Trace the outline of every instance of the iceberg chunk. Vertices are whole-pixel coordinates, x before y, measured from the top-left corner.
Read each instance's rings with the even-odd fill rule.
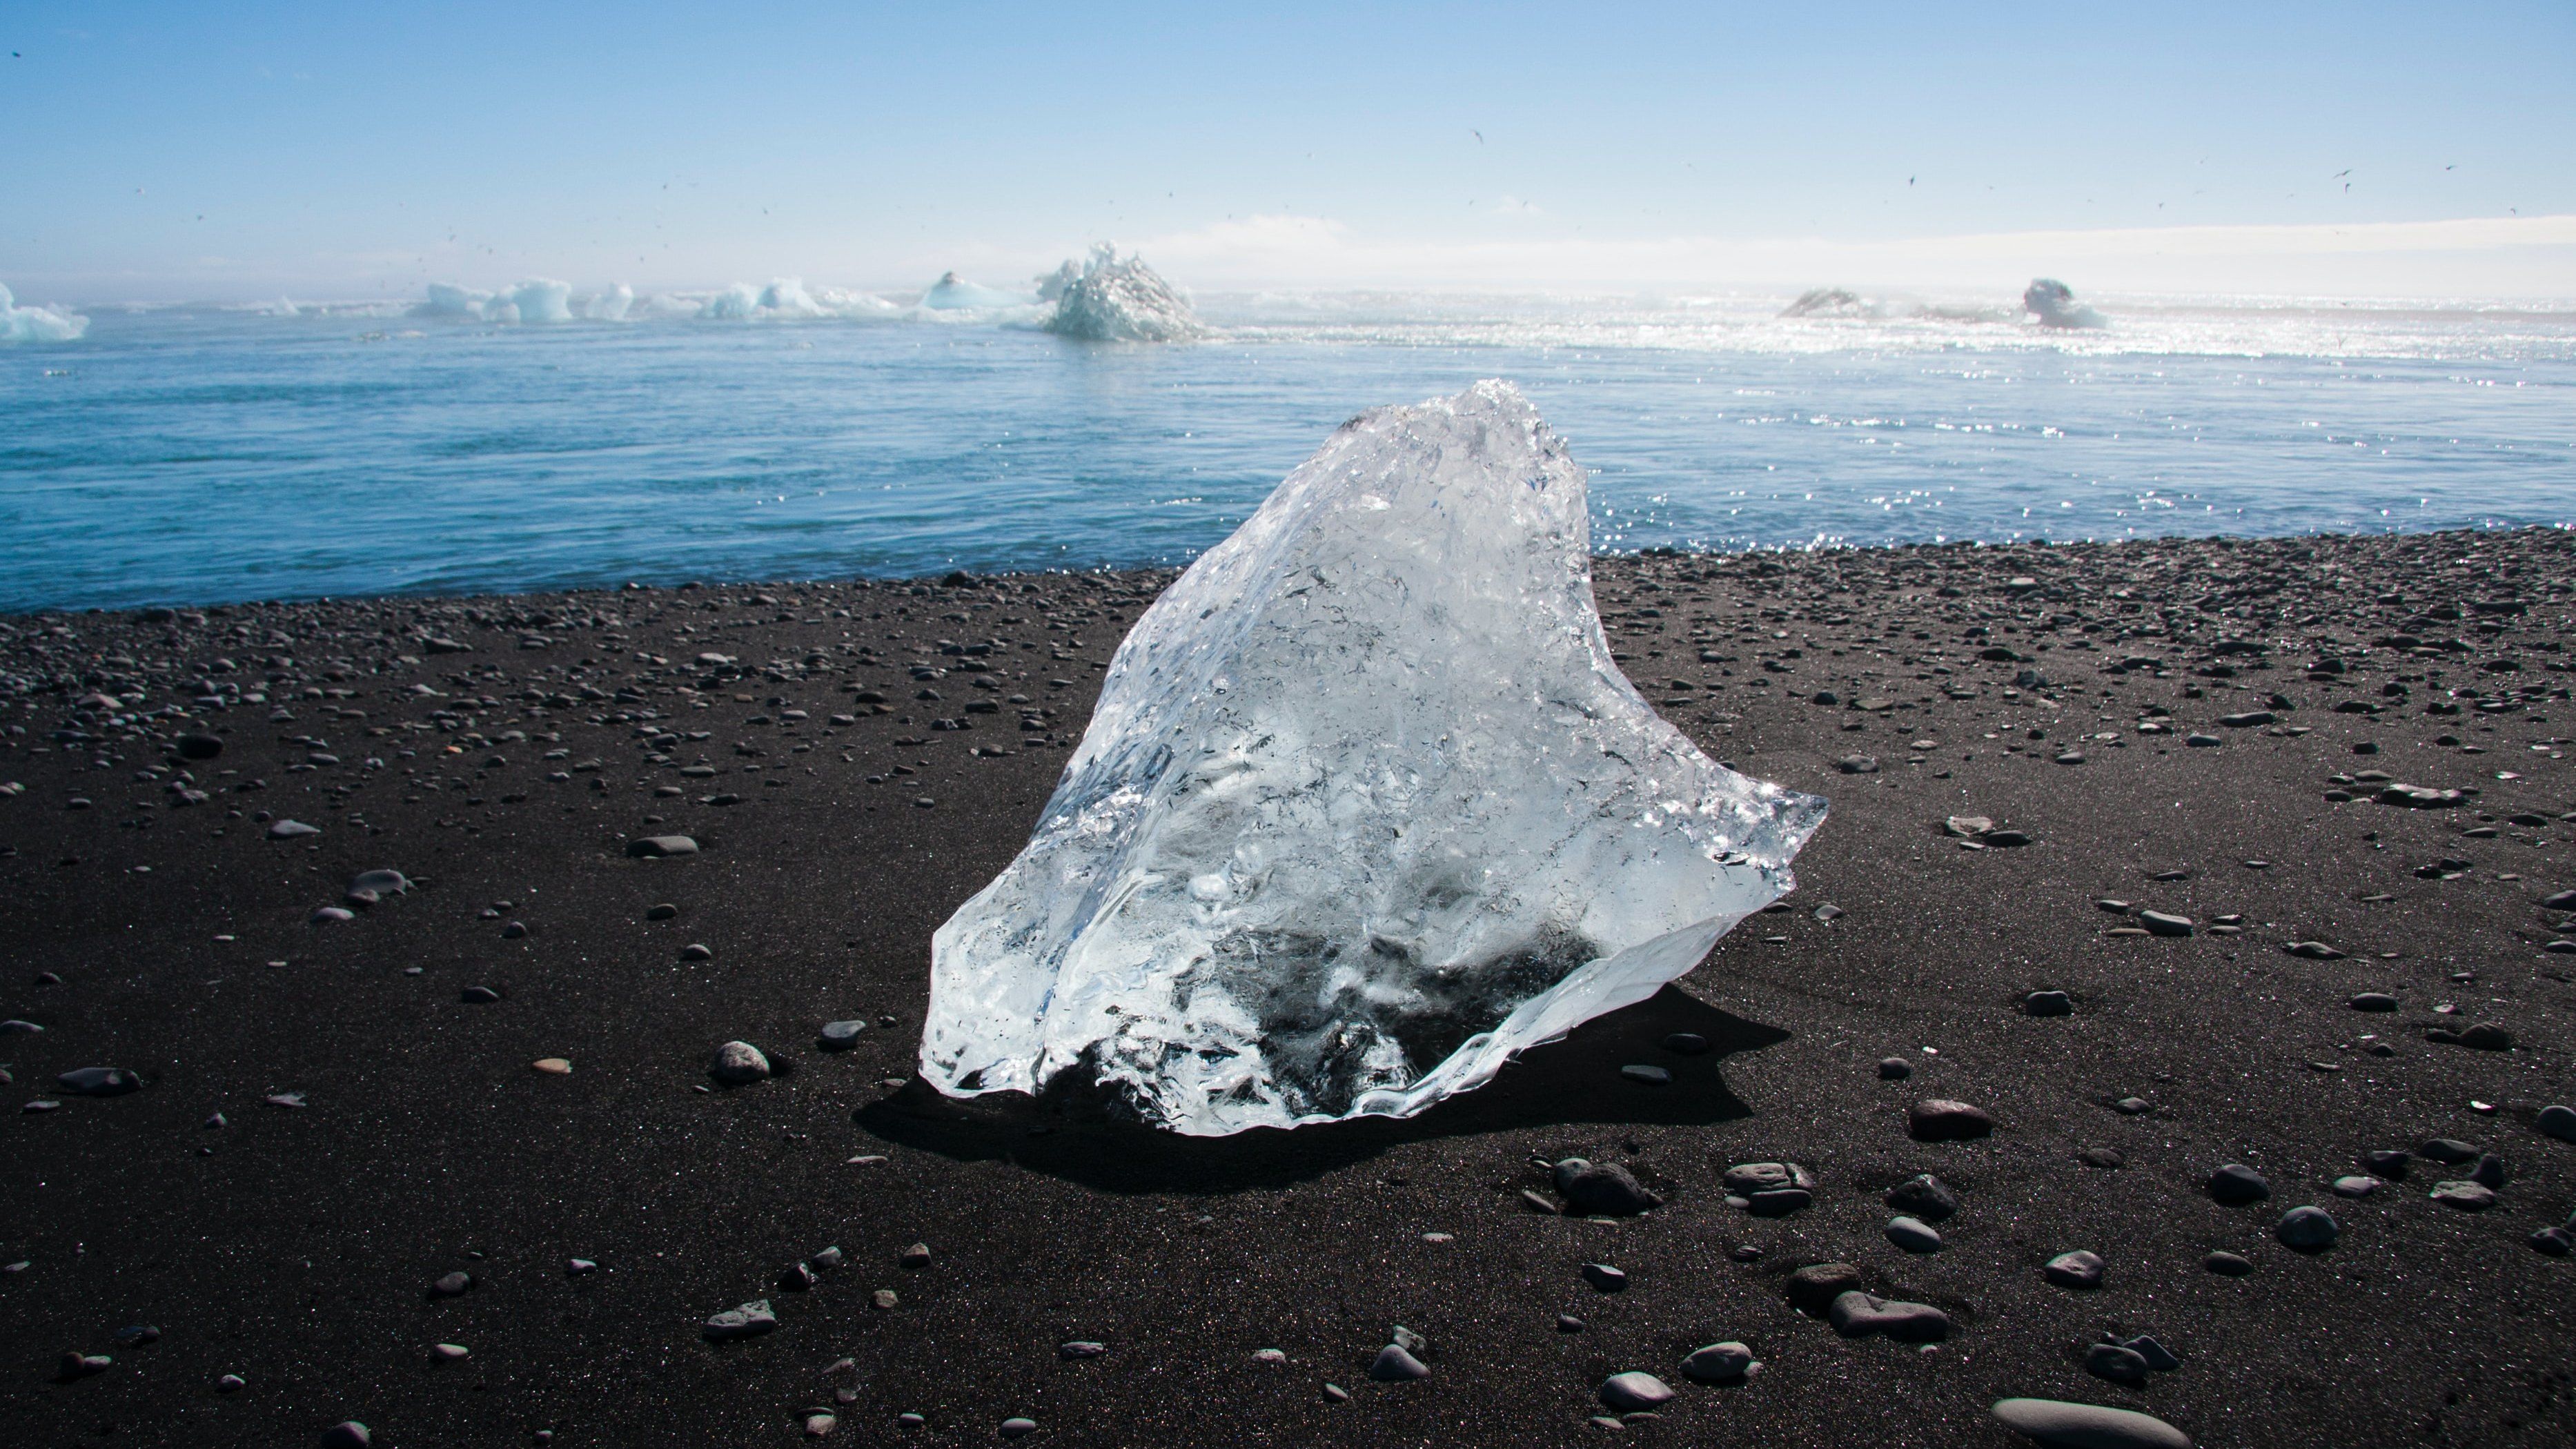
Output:
[[[978,310],[1030,307],[1038,300],[1030,295],[999,290],[967,281],[953,270],[944,274],[925,294],[919,304],[921,308],[934,311]]]
[[[1793,887],[1789,861],[1825,816],[1825,802],[1723,769],[1650,709],[1615,666],[1592,601],[1585,475],[1516,388],[1486,381],[1452,398],[1370,412],[1348,424],[1155,602],[1117,649],[1087,733],[1022,853],[936,932],[920,1070],[942,1092],[1035,1091],[1076,1067],[1144,1119],[1191,1136],[1416,1111],[1489,1080],[1513,1053],[1643,997],[1692,969],[1727,929]]]
[[[87,317],[66,310],[59,311],[39,306],[18,306],[9,288],[0,284],[0,343],[74,341],[83,336],[89,324]]]
[[[1113,244],[1102,243],[1079,266],[1070,260],[1040,282],[1040,298],[1057,303],[1044,329],[1057,334],[1091,341],[1172,341],[1192,339],[1204,333],[1189,302],[1137,256],[1119,258]]]
[[[2076,301],[2070,288],[2056,279],[2040,278],[2034,280],[2023,294],[2024,311],[2035,315],[2038,326],[2068,329],[2093,329],[2108,326],[2107,319],[2094,308]]]

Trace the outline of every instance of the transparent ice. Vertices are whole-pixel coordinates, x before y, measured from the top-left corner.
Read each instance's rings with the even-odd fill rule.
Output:
[[[1192,1136],[1415,1111],[1488,1081],[1513,1053],[1643,997],[1692,969],[1733,924],[1793,887],[1788,863],[1824,817],[1826,802],[1722,769],[1649,708],[1613,663],[1592,599],[1584,474],[1516,388],[1485,381],[1452,398],[1370,412],[1345,425],[1227,540],[1200,558],[1141,618],[1115,654],[1089,729],[1021,855],[937,931],[920,1069],[943,1092],[1033,1091],[1078,1065],[1147,1120]]]

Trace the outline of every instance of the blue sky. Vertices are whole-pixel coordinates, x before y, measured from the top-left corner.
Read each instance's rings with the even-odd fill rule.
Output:
[[[1836,282],[1991,288],[2062,258],[2096,287],[2569,296],[2576,281],[2576,5],[2257,5],[1429,6],[1302,5],[1227,17],[1202,6],[80,5],[13,0],[0,21],[0,279],[31,299],[411,296],[432,279],[487,286],[529,276],[678,288],[791,275],[844,286],[917,287],[946,267],[1009,282],[1103,237],[1135,244],[1189,285],[1635,285]]]

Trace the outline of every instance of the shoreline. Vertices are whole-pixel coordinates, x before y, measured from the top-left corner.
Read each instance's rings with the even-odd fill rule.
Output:
[[[2570,1261],[2524,1244],[2576,1208],[2576,1147],[2535,1130],[2540,1108],[2576,1098],[2576,912],[2540,906],[2576,882],[2576,533],[2523,530],[1595,557],[1595,596],[1628,677],[1712,757],[1833,801],[1783,906],[1742,923],[1692,975],[1418,1118],[1176,1143],[1063,1102],[939,1098],[912,1076],[932,929],[1016,853],[1086,722],[1100,670],[1169,570],[237,605],[0,619],[0,1015],[45,1028],[0,1039],[24,1111],[5,1117],[20,1211],[0,1226],[2,1411],[53,1442],[300,1444],[353,1417],[386,1444],[787,1440],[821,1412],[859,1442],[986,1443],[1012,1414],[1063,1444],[1563,1441],[1590,1434],[1607,1374],[1653,1372],[1680,1397],[1625,1431],[1651,1441],[2016,1444],[1986,1405],[2027,1394],[2152,1412],[2208,1445],[2576,1436]],[[1794,1270],[1848,1262],[1871,1292],[1941,1307],[1955,1328],[1938,1350],[1838,1334],[1788,1300]],[[1534,1157],[1620,1161],[1667,1202],[1615,1225],[1531,1211]],[[2483,1213],[2427,1196],[2466,1166],[2363,1164],[2436,1138],[2502,1154],[2509,1180]],[[1928,1256],[1889,1242],[1887,1191],[1931,1171],[1963,1201]],[[1764,1218],[1726,1204],[1725,1167],[1795,1160],[1817,1179],[1811,1206]],[[2183,1363],[2132,1388],[2085,1369],[2101,1333],[2156,1335]],[[2000,1124],[1982,1141],[1916,1142],[1904,1110],[1929,1097],[1974,1102]],[[1689,1383],[1681,1357],[1721,1339],[1748,1343],[1765,1372],[1732,1388]],[[1366,1368],[1397,1322],[1428,1337],[1428,1381],[1374,1384]],[[2283,1210],[2313,1203],[2343,1228],[2331,1251],[2294,1253],[2273,1236]],[[730,1089],[706,1073],[715,1047],[740,1038],[790,1070]],[[707,1317],[763,1298],[782,1326],[749,1342],[708,1343]],[[98,1099],[56,1090],[58,1072],[123,1066],[141,1090]],[[2224,1207],[2205,1184],[2230,1162],[2268,1178],[2270,1202]],[[2108,1260],[2100,1288],[2056,1287],[2041,1266],[2073,1249]],[[848,1262],[793,1292],[780,1274],[829,1245]],[[699,842],[689,858],[635,858],[629,842],[670,833]],[[390,867],[408,888],[352,902],[357,874]],[[2461,792],[2414,808],[2381,801],[2392,784]],[[64,1352],[110,1356],[104,1372],[49,1378]],[[823,1022],[867,1021],[850,1051],[817,1045]],[[2146,934],[2140,909],[2190,918],[2190,937]],[[2481,1022],[2504,1029],[2501,1051],[2441,1038]],[[2031,843],[1945,832],[1972,814]],[[1621,1267],[1626,1292],[1588,1286],[1587,1262]]]

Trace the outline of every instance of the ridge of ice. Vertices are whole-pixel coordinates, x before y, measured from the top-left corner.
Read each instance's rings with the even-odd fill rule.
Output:
[[[1024,850],[936,932],[920,1070],[943,1093],[1034,1092],[1078,1065],[1145,1119],[1190,1136],[1416,1111],[1489,1080],[1513,1053],[1643,997],[1692,969],[1733,924],[1794,886],[1788,863],[1823,818],[1826,802],[1725,770],[1651,710],[1615,665],[1592,601],[1585,475],[1515,387],[1485,381],[1452,398],[1372,411],[1347,424],[1150,607],[1116,651],[1089,728]]]
[[[0,284],[0,343],[72,341],[84,336],[89,324],[89,318],[66,310],[59,311],[39,306],[18,306],[9,288]]]
[[[1178,341],[1203,336],[1204,330],[1187,299],[1135,255],[1120,259],[1112,243],[1101,243],[1080,263],[1069,260],[1040,281],[1039,296],[1057,304],[1044,329],[1062,335],[1091,341]]]
[[[1038,300],[1029,294],[1010,292],[966,281],[956,271],[948,271],[922,297],[919,307],[932,311],[983,310],[1032,307]]]

